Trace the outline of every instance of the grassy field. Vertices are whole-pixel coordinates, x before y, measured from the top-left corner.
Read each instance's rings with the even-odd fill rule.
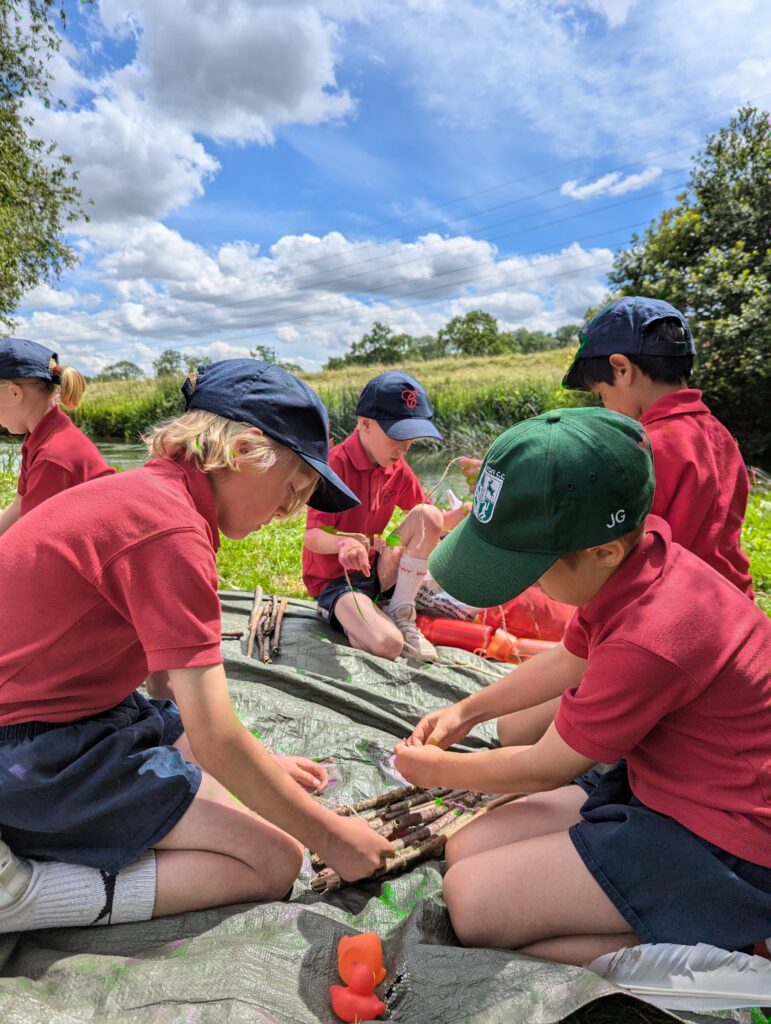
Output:
[[[404,365],[404,369],[416,376],[426,388],[434,408],[438,425],[450,445],[464,446],[488,439],[520,420],[558,405],[586,404],[588,396],[562,391],[560,381],[573,351],[566,348],[543,353],[517,354],[479,358],[452,358]],[[154,422],[181,410],[180,380],[167,378],[130,382],[90,383],[82,407],[72,415],[77,424],[93,437],[136,441],[140,433]],[[329,410],[332,437],[338,440],[347,435],[355,424],[354,410],[361,388],[368,380],[388,367],[366,366],[305,375],[305,379],[317,390]]]
[[[254,589],[259,583],[267,592],[276,592],[295,597],[307,597],[301,575],[301,557],[304,526],[304,514],[287,521],[274,522],[242,541],[223,539],[218,558],[221,589]],[[751,494],[743,535],[743,546],[749,558],[759,604],[771,616],[771,490],[756,487]],[[12,499],[15,492],[15,476],[0,461],[0,508],[5,507]]]

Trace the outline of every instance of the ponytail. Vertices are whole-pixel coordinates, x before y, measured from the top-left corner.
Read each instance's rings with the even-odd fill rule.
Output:
[[[86,386],[86,380],[80,372],[69,366],[60,366],[52,358],[50,368],[59,379],[61,402],[66,408],[75,410],[80,405]]]

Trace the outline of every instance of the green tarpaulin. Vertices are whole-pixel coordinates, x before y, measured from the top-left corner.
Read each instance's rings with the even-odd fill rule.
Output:
[[[50,930],[0,938],[0,1021],[5,1024],[68,1024],[106,1020],[118,1024],[290,1024],[333,1021],[327,989],[336,982],[336,946],[342,935],[375,930],[383,939],[387,976],[379,991],[387,1006],[386,1019],[404,1024],[553,1024],[582,1009],[580,1020],[625,1022],[722,1019],[750,1024],[749,1011],[725,1011],[719,1015],[674,1016],[630,999],[609,983],[584,970],[555,965],[505,951],[465,949],[456,944],[441,896],[441,863],[431,860],[386,883],[362,883],[319,897],[309,891],[310,866],[308,859],[289,902],[235,906],[143,923],[99,928]],[[242,720],[274,751],[335,758],[325,800],[339,805],[402,784],[391,764],[394,738],[405,736],[423,712],[450,702],[489,683],[495,673],[506,671],[460,651],[442,649],[443,664],[422,668],[402,662],[392,663],[351,650],[319,621],[311,604],[292,600],[285,620],[283,654],[273,666],[246,659],[243,642],[223,642],[233,702]],[[251,604],[251,594],[222,593],[224,628],[244,628]],[[468,744],[479,746],[493,738],[490,725],[475,730]]]

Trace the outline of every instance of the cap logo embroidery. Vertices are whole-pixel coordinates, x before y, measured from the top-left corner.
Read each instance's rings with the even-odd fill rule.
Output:
[[[499,473],[485,466],[478,480],[474,495],[473,514],[481,523],[487,523],[492,519],[493,513],[503,485],[505,474]]]
[[[619,524],[624,523],[626,516],[625,509],[619,509],[611,514],[610,522],[605,524],[608,529],[610,529]]]
[[[418,401],[418,392],[414,389],[406,389],[401,393],[401,397],[408,409],[413,410],[416,408]]]

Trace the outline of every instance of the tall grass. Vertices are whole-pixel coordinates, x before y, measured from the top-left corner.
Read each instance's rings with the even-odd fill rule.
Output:
[[[556,406],[586,404],[590,397],[561,389],[560,381],[571,354],[570,348],[541,353],[515,354],[487,357],[453,358],[405,364],[404,369],[423,383],[434,407],[436,421],[448,444],[458,449],[481,445],[518,421]],[[82,407],[73,414],[74,421],[93,437],[133,441],[154,422],[181,411],[183,407],[179,381],[172,377],[158,380],[94,383],[89,385]],[[355,408],[362,386],[388,366],[351,367],[303,376],[319,394],[328,409],[332,437],[338,441],[351,432],[355,424]]]

